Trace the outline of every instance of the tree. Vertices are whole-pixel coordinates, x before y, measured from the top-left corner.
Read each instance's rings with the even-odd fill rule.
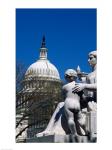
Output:
[[[55,81],[54,82],[50,81],[46,81],[48,80],[45,78],[41,79],[37,77],[36,79],[31,77],[31,80],[30,80],[25,77],[24,79],[25,73],[25,65],[17,62],[16,67],[16,132],[16,141],[30,128],[33,126],[37,125],[37,126],[41,124],[41,125],[44,124],[44,128],[43,126],[42,131],[46,126],[55,108],[55,107],[60,100],[61,98],[61,84]],[[36,87],[31,88],[24,88],[24,84],[28,84],[32,83],[32,82],[36,84]],[[59,95],[58,97],[56,96]],[[26,121],[27,123],[24,122]]]
[[[16,67],[16,91],[17,93],[23,88],[22,81],[24,78],[26,70],[26,66],[22,63],[18,61],[17,60]]]

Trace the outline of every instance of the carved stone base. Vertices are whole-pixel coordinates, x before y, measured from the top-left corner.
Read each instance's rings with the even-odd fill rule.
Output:
[[[36,138],[38,137],[30,139],[28,139],[26,141],[26,143],[92,143],[96,142],[96,138],[95,134],[94,137],[82,136],[75,137],[74,135],[59,135],[55,134],[53,135],[49,135]]]
[[[96,134],[97,132],[97,113],[94,111],[90,111],[92,112],[88,112],[86,115],[87,118],[86,121],[87,119],[86,124],[87,129],[86,129],[89,133],[93,133]]]

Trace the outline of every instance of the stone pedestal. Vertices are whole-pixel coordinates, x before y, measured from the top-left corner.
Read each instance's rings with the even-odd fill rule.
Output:
[[[36,138],[38,137],[30,139],[29,140],[28,138],[26,142],[29,143],[91,143],[96,142],[96,138],[95,136],[93,141],[93,139],[91,140],[92,139],[87,137],[89,136],[80,136],[76,137],[73,135],[62,135],[55,134],[51,135],[48,135],[40,137]]]
[[[97,132],[97,115],[95,111],[90,111],[92,112],[87,112],[87,116],[86,114],[87,119],[86,122],[87,120],[86,125],[87,131],[91,134],[96,134]]]

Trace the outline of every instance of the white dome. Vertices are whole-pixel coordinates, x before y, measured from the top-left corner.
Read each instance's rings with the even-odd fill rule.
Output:
[[[39,59],[39,60],[31,65],[30,66],[26,72],[25,77],[31,77],[29,76],[34,77],[46,77],[52,79],[56,79],[60,80],[59,72],[58,72],[57,68],[46,59]]]

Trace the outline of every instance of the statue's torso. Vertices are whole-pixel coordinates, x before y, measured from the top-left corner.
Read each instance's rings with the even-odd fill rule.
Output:
[[[89,73],[87,77],[86,82],[89,84],[95,84],[96,82],[96,71],[92,71],[94,72]],[[95,100],[96,98],[96,91],[95,90],[93,91],[89,90],[91,91],[88,90],[85,90],[86,96],[87,96],[91,98],[93,98],[93,100],[97,101]]]
[[[89,73],[87,77],[87,83],[92,84],[92,83],[96,83],[96,71],[92,71],[94,72]]]
[[[79,109],[80,105],[79,103],[80,99],[79,95],[75,93],[75,94],[72,92],[74,87],[75,87],[75,81],[73,81],[63,86],[63,88],[65,95],[66,99],[65,97],[65,106],[66,106],[71,109],[73,108],[74,110],[74,107],[78,107]]]

